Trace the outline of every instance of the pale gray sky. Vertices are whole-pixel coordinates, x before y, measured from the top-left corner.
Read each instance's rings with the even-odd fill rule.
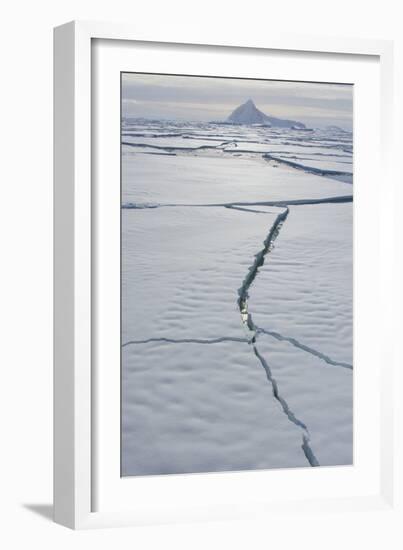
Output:
[[[166,119],[184,121],[200,121],[225,120],[235,108],[249,99],[254,101],[258,109],[270,116],[293,119],[304,123],[309,127],[322,127],[328,125],[337,125],[347,129],[352,129],[353,105],[353,89],[350,85],[233,79],[200,77],[126,73],[122,74],[122,116]]]

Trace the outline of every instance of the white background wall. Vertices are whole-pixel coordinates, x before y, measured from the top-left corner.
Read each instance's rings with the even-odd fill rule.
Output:
[[[85,548],[192,549],[260,548],[337,549],[364,548],[368,550],[383,548],[390,550],[402,547],[403,529],[397,514],[385,512],[321,517],[320,522],[314,516],[273,518],[268,521],[157,527],[89,532],[73,532],[52,524],[45,516],[51,516],[52,474],[52,326],[52,27],[73,19],[89,19],[132,22],[141,28],[144,24],[154,29],[157,39],[159,29],[169,26],[174,29],[186,24],[190,29],[209,27],[225,34],[226,28],[239,29],[240,34],[252,37],[255,30],[261,33],[271,29],[309,33],[397,39],[398,94],[402,103],[403,41],[403,20],[398,1],[386,0],[375,3],[363,0],[285,0],[281,1],[175,0],[164,1],[106,0],[15,0],[3,4],[1,8],[0,165],[1,174],[0,231],[2,263],[0,273],[1,362],[0,405],[0,546],[5,549],[38,547],[48,549]],[[399,105],[398,124],[403,127],[402,110]]]

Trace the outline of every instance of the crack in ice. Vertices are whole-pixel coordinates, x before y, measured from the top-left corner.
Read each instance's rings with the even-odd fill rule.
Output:
[[[263,248],[255,256],[255,260],[249,268],[248,272],[241,286],[238,290],[238,306],[240,310],[243,324],[253,335],[250,341],[254,342],[256,337],[256,328],[253,323],[250,313],[248,311],[248,300],[249,296],[248,292],[257,274],[259,269],[264,264],[265,256],[274,248],[274,242],[278,235],[281,228],[289,213],[288,207],[284,207],[286,209],[277,216],[267,236],[263,243]]]
[[[263,158],[268,161],[274,161],[285,165],[298,170],[304,171],[305,173],[332,178],[342,181],[346,183],[352,183],[352,178],[353,174],[351,172],[323,169],[305,165],[280,157],[279,156],[266,153],[263,154]]]
[[[220,149],[222,146],[224,151],[226,146],[233,144],[237,148],[237,144],[236,140],[227,140],[215,145],[202,145],[194,147],[173,146],[155,145],[144,143],[135,143],[124,141],[121,142],[122,146],[127,146],[135,148],[150,148],[165,151],[168,153],[172,153],[176,151],[181,152],[194,152],[206,150],[211,150]]]
[[[310,436],[308,428],[291,410],[285,398],[280,394],[278,384],[272,373],[270,366],[258,350],[256,343],[256,336],[258,332],[258,328],[254,325],[251,314],[248,310],[249,289],[258,274],[259,268],[263,266],[266,255],[272,251],[274,246],[274,242],[278,236],[282,226],[286,220],[290,209],[286,206],[284,211],[277,216],[265,240],[263,249],[255,255],[255,260],[250,267],[246,276],[238,292],[238,305],[241,315],[243,325],[251,335],[248,343],[252,345],[255,356],[259,359],[261,365],[265,371],[266,376],[272,387],[273,396],[280,404],[284,413],[289,421],[302,430],[302,443],[301,447],[308,462],[312,467],[316,467],[320,465],[310,445]]]
[[[238,206],[230,205],[226,205],[225,208],[235,210],[246,212],[257,213],[265,214],[270,213],[267,211],[259,210],[248,208]]]
[[[186,343],[209,344],[213,344],[225,342],[237,342],[246,343],[249,341],[245,338],[231,337],[220,337],[212,339],[198,339],[194,338],[180,339],[175,339],[160,337],[162,338],[150,338],[142,340],[131,340],[122,344],[122,347],[139,344],[145,344],[153,342],[176,343]]]
[[[291,410],[286,400],[280,395],[277,382],[273,376],[270,368],[267,362],[259,352],[255,344],[253,344],[254,353],[258,358],[266,373],[267,378],[271,384],[274,397],[280,404],[284,413],[290,422],[303,430],[301,447],[311,467],[316,467],[320,465],[310,445],[310,437],[308,427],[300,420],[299,420]]]
[[[325,354],[300,342],[296,338],[284,336],[277,332],[264,329],[259,327],[255,327],[256,333],[258,334],[260,333],[268,335],[280,341],[284,341],[289,343],[301,350],[311,354],[318,358],[322,360],[326,363],[332,366],[342,367],[348,369],[353,370],[353,366],[351,364],[339,361],[335,361]]]
[[[279,394],[278,384],[276,380],[273,376],[270,368],[267,362],[259,352],[255,344],[253,348],[255,354],[258,358],[264,369],[266,373],[267,378],[270,382],[273,390],[273,394],[276,399],[281,405],[283,411],[289,420],[297,426],[307,431],[307,426],[300,420],[299,420],[291,410],[286,400]]]
[[[167,203],[137,203],[129,202],[120,204],[122,209],[142,209],[153,208],[176,207],[219,207],[232,208],[239,207],[262,206],[282,207],[311,205],[322,204],[336,204],[353,202],[353,195],[345,195],[341,196],[338,196],[322,198],[302,199],[295,199],[271,201],[242,202],[220,203],[213,203],[189,204],[185,203],[181,204]]]

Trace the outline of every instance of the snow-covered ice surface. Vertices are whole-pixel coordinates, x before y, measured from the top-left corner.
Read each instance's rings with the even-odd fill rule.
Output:
[[[255,213],[252,224],[250,216],[234,209],[215,207],[166,208],[122,210],[122,341],[145,340],[150,337],[169,338],[199,338],[210,339],[225,336],[245,338],[237,302],[237,290],[240,286],[257,247],[269,230],[277,214],[272,207],[273,213]]]
[[[122,475],[140,475],[352,464],[352,134],[335,129],[313,131],[217,124],[182,124],[123,120],[122,129]]]
[[[300,171],[298,175],[294,168],[279,164],[274,168],[260,156],[256,159],[237,157],[174,155],[127,154],[124,150],[122,171],[123,181],[123,205],[151,203],[174,204],[196,204],[275,201],[294,199],[317,198],[350,195],[352,191],[351,185],[326,178],[313,178],[311,174]],[[128,186],[125,182],[132,182]]]
[[[260,270],[249,293],[249,311],[257,327],[292,338],[320,351],[336,361],[352,364],[352,232],[352,203],[344,204],[322,204],[290,207],[290,212],[278,238],[275,242],[275,249]]]
[[[230,342],[210,344],[159,342],[126,347],[123,351],[123,377],[122,381],[123,407],[122,423],[123,433],[123,475],[179,473],[308,466],[302,449],[298,427],[289,422],[272,396],[263,370],[259,368],[247,344]]]
[[[328,365],[321,359],[298,348],[286,341],[280,342],[270,338],[265,335],[261,335],[258,340],[257,347],[261,355],[266,358],[281,393],[286,399],[288,405],[296,417],[305,423],[309,434],[311,447],[319,464],[323,466],[330,465],[346,465],[352,463],[352,429],[353,425],[352,410],[352,370]]]

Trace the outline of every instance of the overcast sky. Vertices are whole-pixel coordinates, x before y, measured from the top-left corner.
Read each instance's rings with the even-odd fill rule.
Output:
[[[235,108],[249,99],[253,100],[258,108],[267,115],[283,118],[290,118],[304,123],[309,127],[322,127],[328,125],[337,125],[348,130],[352,128],[353,90],[351,85],[308,83],[199,77],[124,73],[122,77],[122,116],[167,119],[182,121],[202,121],[225,120]]]

